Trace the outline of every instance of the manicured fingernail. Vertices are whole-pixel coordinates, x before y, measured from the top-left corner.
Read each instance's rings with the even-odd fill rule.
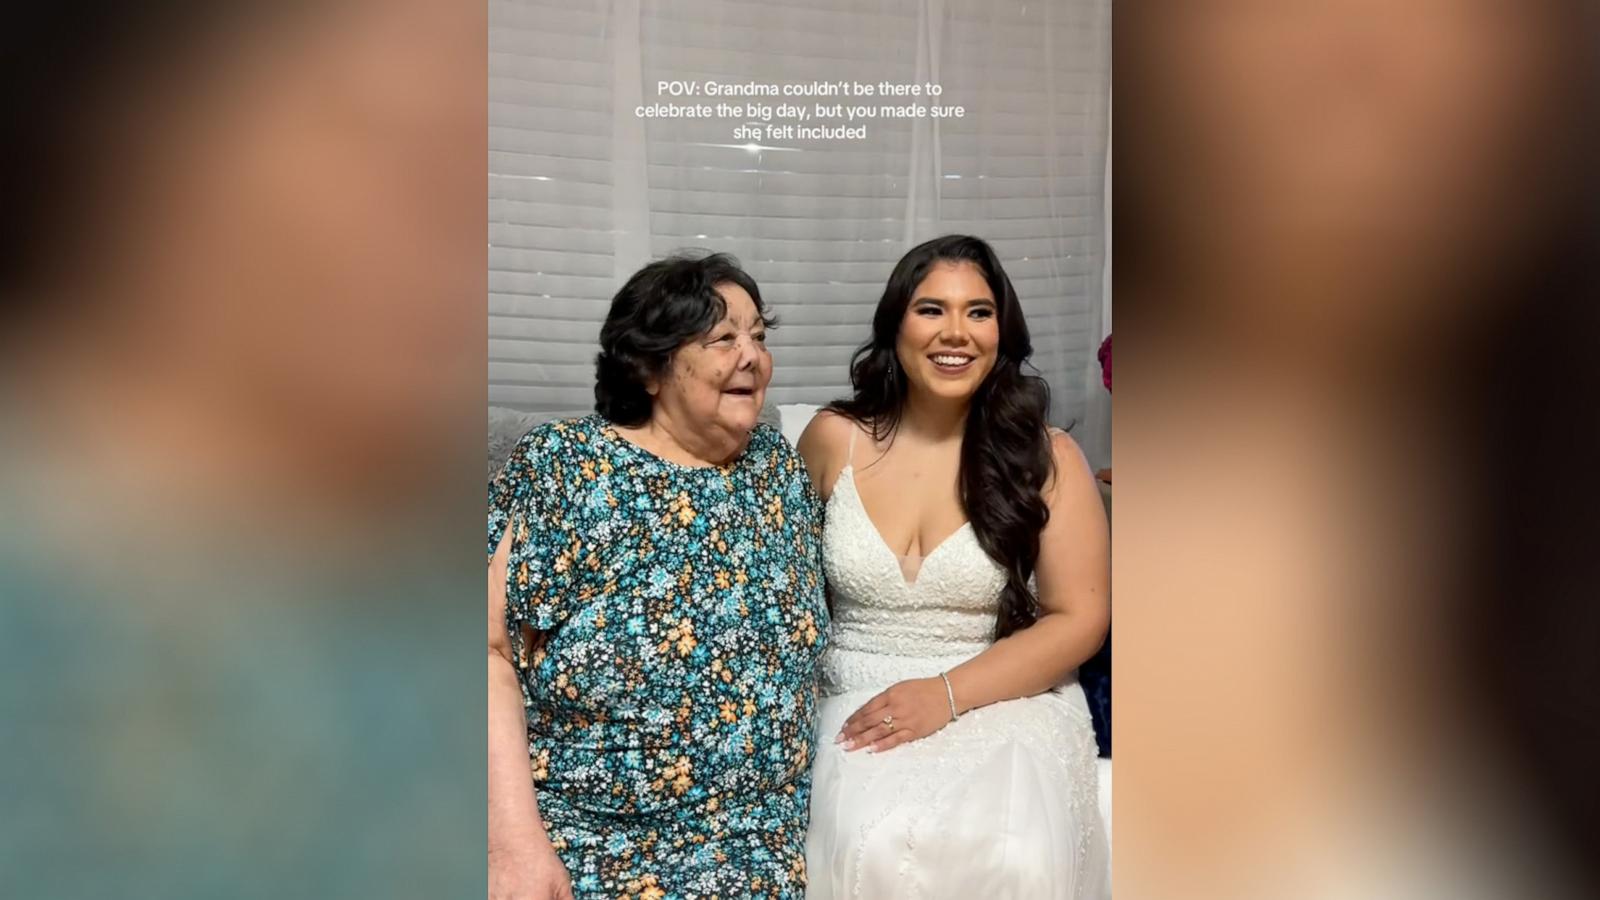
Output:
[[[875,753],[878,751],[878,747],[875,743],[866,748],[866,752],[871,753]]]
[[[852,740],[847,740],[843,742],[843,749],[847,750],[851,750],[855,748],[855,742]]]
[[[839,732],[834,739],[834,743],[840,743],[844,741],[844,734],[841,730],[840,734]]]

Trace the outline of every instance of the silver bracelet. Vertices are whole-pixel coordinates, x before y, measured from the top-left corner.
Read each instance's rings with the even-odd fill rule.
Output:
[[[953,688],[949,679],[947,673],[941,672],[940,676],[944,683],[947,690],[947,697],[949,702],[950,714],[950,721],[954,721],[958,718],[958,714],[953,695]]]

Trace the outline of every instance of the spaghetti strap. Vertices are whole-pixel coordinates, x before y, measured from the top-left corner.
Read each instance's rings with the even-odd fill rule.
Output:
[[[847,450],[846,467],[853,465],[854,446],[856,442],[856,438],[860,428],[859,424],[853,420],[849,420],[851,425],[850,438]]]

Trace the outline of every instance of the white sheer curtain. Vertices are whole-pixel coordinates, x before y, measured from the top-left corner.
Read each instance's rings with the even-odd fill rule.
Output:
[[[1053,387],[1052,421],[1069,424],[1095,465],[1109,464],[1109,416],[1094,354],[1108,325],[1106,175],[1109,114],[1110,0],[893,0],[889,2],[724,0],[496,0],[490,4],[490,404],[522,410],[570,414],[591,409],[592,357],[607,302],[624,277],[648,260],[687,246],[731,252],[742,261],[784,323],[771,338],[776,367],[770,401],[822,403],[847,392],[849,355],[867,336],[871,313],[894,262],[912,245],[938,234],[967,231],[993,242],[1021,296],[1035,344],[1034,363]],[[863,140],[750,142],[732,137],[735,122],[636,118],[635,106],[657,102],[657,80],[725,82],[936,82],[945,88],[939,103],[965,107],[964,119],[870,120]],[[771,99],[764,103],[863,102],[847,98]]]

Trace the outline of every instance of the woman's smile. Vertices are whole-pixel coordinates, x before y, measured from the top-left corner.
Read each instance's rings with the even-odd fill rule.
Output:
[[[943,374],[959,375],[965,373],[971,366],[974,361],[975,357],[965,353],[942,352],[927,355],[935,366],[935,370]]]

